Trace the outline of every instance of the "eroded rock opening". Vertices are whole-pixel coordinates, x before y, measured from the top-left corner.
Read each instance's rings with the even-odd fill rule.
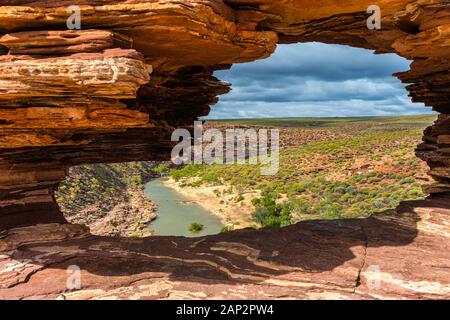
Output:
[[[238,101],[239,107],[247,115],[242,120],[205,121],[205,129],[217,129],[224,133],[229,129],[258,129],[267,126],[281,130],[282,161],[276,178],[264,179],[254,170],[245,167],[219,168],[213,169],[190,167],[175,171],[173,163],[143,162],[72,167],[70,173],[57,190],[56,197],[63,214],[70,223],[88,225],[94,235],[140,237],[152,235],[198,236],[251,227],[286,226],[305,220],[322,219],[362,218],[394,209],[403,201],[423,199],[430,194],[420,189],[431,182],[426,164],[414,157],[414,150],[421,140],[423,130],[435,120],[435,115],[426,116],[370,118],[332,119],[331,109],[324,99],[329,89],[334,97],[337,90],[348,95],[345,100],[332,102],[342,110],[351,108],[343,104],[347,100],[359,100],[361,107],[356,113],[388,103],[373,94],[377,87],[392,92],[399,85],[394,81],[381,81],[381,77],[392,77],[392,73],[408,69],[410,62],[391,55],[378,57],[368,50],[313,43],[309,45],[284,45],[268,59],[258,62],[259,70],[250,63],[234,66],[235,70],[216,73],[217,79],[225,78],[247,101]],[[289,113],[290,118],[283,118],[283,110],[272,111],[270,119],[250,119],[261,103],[267,102],[273,110],[272,81],[277,81],[273,90],[278,91],[285,86],[289,94],[294,86],[299,96],[291,97],[296,105],[296,113]],[[260,211],[267,210],[268,203],[262,207],[253,203],[259,199],[269,200],[266,195],[277,202],[286,211],[284,220],[275,219],[265,223]],[[151,182],[158,200],[169,198],[175,203],[168,210],[164,199],[161,211],[146,187],[147,183],[157,179],[165,183]],[[302,119],[294,115],[310,115],[312,103],[316,103],[315,109],[323,107],[330,118]],[[302,88],[309,89],[311,81],[326,88],[313,96]],[[202,72],[203,67],[191,67],[178,72],[190,76],[190,72]],[[202,225],[202,232],[187,232],[193,223]],[[308,72],[320,64],[320,76],[314,76]],[[222,96],[226,102],[236,103],[237,98],[227,99],[230,94]],[[363,101],[365,87],[368,95],[374,102]],[[395,101],[409,99],[396,92]],[[242,76],[245,81],[236,81],[230,74]],[[170,79],[166,84],[169,89],[177,86]],[[371,86],[363,87],[372,77],[375,81]],[[416,110],[422,114],[426,110],[421,104]],[[163,214],[172,215],[172,211],[177,211],[172,220]],[[193,209],[206,215],[189,214]],[[290,97],[286,96],[284,102],[288,107]],[[275,73],[284,75],[269,79]],[[400,84],[398,91],[407,92]],[[217,217],[223,223],[218,226]]]
[[[437,183],[430,191],[446,191],[448,182],[448,160],[445,154],[448,96],[445,91],[448,76],[445,15],[448,9],[447,5],[438,1],[430,5],[381,4],[384,17],[382,30],[368,30],[365,24],[364,3],[336,10],[335,15],[326,18],[319,10],[297,10],[311,5],[305,2],[284,4],[276,2],[258,9],[250,9],[241,3],[213,1],[206,3],[190,2],[189,7],[171,2],[166,9],[152,3],[136,14],[122,14],[120,2],[98,16],[93,15],[89,5],[82,8],[84,30],[59,30],[65,26],[66,15],[53,14],[59,4],[50,5],[36,1],[26,11],[21,3],[12,3],[1,12],[5,18],[1,29],[5,31],[0,44],[8,50],[1,56],[5,88],[2,95],[2,178],[2,219],[20,222],[19,213],[32,217],[28,206],[53,208],[52,191],[70,165],[117,161],[117,154],[124,161],[167,159],[170,148],[169,135],[173,128],[189,124],[199,116],[206,115],[218,96],[228,91],[228,85],[213,77],[213,71],[234,63],[264,58],[272,53],[277,42],[285,43],[317,41],[344,44],[386,52],[394,52],[414,61],[410,70],[396,75],[403,81],[412,85],[407,86],[414,101],[423,102],[442,114],[435,125],[426,132],[425,143],[418,148],[418,155],[429,163]],[[420,32],[404,32],[405,25],[414,25]],[[194,30],[198,34],[181,32],[177,25]],[[166,35],[152,31],[155,27],[166,29]],[[180,13],[189,14],[190,20],[181,19]],[[45,16],[52,16],[51,24],[45,23]],[[158,15],[172,18],[168,20],[159,20]],[[177,41],[167,43],[168,35]]]
[[[368,30],[366,24],[368,1],[326,1],[320,6],[308,0],[274,1],[141,1],[74,1],[81,6],[83,30],[66,30],[67,10],[65,2],[7,0],[0,9],[0,81],[0,250],[8,253],[1,259],[2,275],[0,294],[2,298],[54,298],[64,291],[67,264],[74,263],[82,267],[86,287],[96,287],[98,291],[82,291],[63,295],[67,298],[93,298],[106,296],[187,297],[194,291],[206,298],[234,294],[229,289],[239,282],[244,290],[241,296],[258,298],[262,289],[267,297],[280,297],[280,287],[284,297],[311,298],[378,298],[382,297],[449,298],[448,274],[449,160],[449,10],[448,1],[379,1],[383,19],[381,30]],[[54,189],[64,178],[69,167],[77,164],[167,159],[171,150],[170,135],[174,128],[191,124],[197,117],[207,114],[219,95],[228,91],[230,87],[213,76],[214,71],[241,62],[249,62],[269,56],[278,43],[312,42],[344,44],[374,50],[380,53],[396,53],[413,61],[410,71],[396,74],[407,86],[413,101],[422,102],[441,114],[435,124],[425,131],[424,142],[417,148],[417,155],[426,161],[436,182],[427,190],[437,194],[423,201],[405,204],[394,214],[362,221],[306,222],[275,233],[268,231],[239,231],[208,238],[203,242],[178,242],[168,237],[155,242],[90,237],[83,228],[66,224],[54,201]],[[385,285],[381,288],[370,288],[371,264],[381,268]],[[163,278],[153,278],[162,271],[166,272]],[[48,278],[46,288],[38,280]]]

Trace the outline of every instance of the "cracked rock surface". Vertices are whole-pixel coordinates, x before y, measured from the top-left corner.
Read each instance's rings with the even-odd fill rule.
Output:
[[[311,299],[450,299],[450,280],[448,276],[450,265],[450,207],[446,197],[435,197],[426,200],[403,203],[398,209],[361,220],[314,221],[302,222],[284,229],[255,231],[246,229],[203,238],[153,237],[142,239],[110,238],[89,235],[84,227],[75,225],[49,224],[13,229],[0,234],[0,298],[5,299],[236,299],[265,299],[286,298]],[[81,289],[67,290],[67,267],[74,265],[81,269]]]

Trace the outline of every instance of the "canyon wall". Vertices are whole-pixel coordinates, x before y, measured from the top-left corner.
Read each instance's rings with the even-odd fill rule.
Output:
[[[425,132],[424,142],[418,149],[418,156],[427,161],[437,183],[427,189],[431,192],[445,192],[450,190],[450,107],[449,103],[450,29],[450,7],[448,0],[382,0],[375,3],[381,8],[382,30],[370,30],[366,24],[369,15],[366,11],[373,1],[350,0],[346,1],[325,0],[318,2],[307,0],[201,0],[181,1],[159,0],[56,0],[2,0],[0,12],[0,229],[38,223],[63,221],[53,198],[53,189],[63,179],[68,168],[78,164],[143,160],[167,160],[171,148],[170,135],[175,127],[189,127],[196,118],[207,114],[220,95],[228,92],[231,86],[212,76],[215,70],[227,69],[234,63],[244,63],[266,58],[275,50],[277,44],[316,41],[354,46],[374,50],[378,53],[395,53],[412,60],[411,70],[395,75],[407,84],[413,101],[422,102],[442,114],[436,124]],[[81,30],[67,30],[67,21],[73,12],[67,10],[69,5],[77,5],[81,14]]]

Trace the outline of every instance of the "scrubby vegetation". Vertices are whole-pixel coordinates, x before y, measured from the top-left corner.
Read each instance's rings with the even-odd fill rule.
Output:
[[[189,227],[189,231],[192,233],[197,233],[201,232],[204,228],[204,225],[200,223],[196,222],[193,222]]]
[[[169,169],[167,165],[163,163],[158,163],[152,170],[153,172],[157,174],[162,175],[166,173],[167,173],[168,169]]]
[[[234,227],[232,226],[226,226],[221,229],[221,233],[233,231],[234,229]]]
[[[129,163],[109,164],[97,164],[72,167],[66,180],[61,184],[56,192],[56,200],[68,216],[76,214],[87,207],[99,202],[103,202],[103,208],[106,209],[110,208],[126,197],[126,190],[130,188],[135,189],[142,188],[143,182],[156,173],[154,171],[157,165],[150,162],[133,162]]]
[[[261,176],[259,166],[251,165],[189,165],[170,172],[171,177],[185,185],[193,186],[212,185],[228,185],[233,193],[244,190],[259,190],[261,195],[253,200],[254,209],[253,218],[262,226],[272,227],[285,226],[300,220],[317,218],[328,219],[355,217],[366,217],[372,214],[395,208],[401,201],[419,199],[425,197],[420,186],[430,178],[426,174],[427,166],[414,156],[414,150],[421,139],[423,129],[432,123],[434,116],[415,116],[409,117],[354,118],[346,119],[288,119],[250,120],[226,122],[215,122],[208,125],[216,127],[245,126],[266,126],[279,127],[281,131],[280,171],[276,176]]]
[[[265,193],[262,197],[253,199],[252,203],[255,207],[254,217],[256,221],[265,227],[282,227],[287,226],[291,224],[291,209],[289,201],[282,204],[277,203],[277,197],[276,193]]]
[[[167,165],[150,162],[132,162],[116,164],[97,164],[72,167],[67,178],[59,187],[55,194],[57,202],[68,221],[90,226],[92,232],[101,235],[116,235],[138,237],[151,235],[151,231],[148,227],[148,223],[156,217],[156,207],[143,193],[144,184],[152,177],[157,176],[167,170]]]

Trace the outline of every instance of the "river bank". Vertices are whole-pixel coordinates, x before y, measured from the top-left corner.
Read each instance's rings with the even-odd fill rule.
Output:
[[[171,178],[163,179],[164,186],[172,189],[190,201],[197,204],[218,217],[224,225],[233,229],[242,229],[256,226],[256,222],[252,219],[252,214],[254,210],[251,200],[258,196],[260,192],[256,192],[238,194],[232,190],[227,186],[206,186],[204,185],[192,187],[181,181],[176,181]]]
[[[125,192],[124,197],[113,206],[112,209],[104,210],[104,202],[99,202],[89,206],[73,216],[67,217],[70,223],[77,224],[82,224],[88,226],[92,234],[97,235],[110,236],[133,237],[139,238],[153,235],[152,230],[148,227],[149,223],[157,218],[157,206],[149,199],[145,195],[142,189],[130,189]]]
[[[144,187],[145,183],[158,176],[158,163],[146,162],[132,162],[134,163],[110,164],[100,164],[80,166],[71,168],[68,176],[56,192],[56,199],[66,219],[71,223],[85,225],[89,227],[92,234],[104,236],[138,237],[152,236],[152,232],[147,225],[157,217],[157,207],[144,193]]]
[[[144,193],[157,207],[157,218],[150,223],[149,227],[153,232],[154,235],[161,236],[173,236],[196,237],[219,234],[225,226],[218,217],[198,204],[189,200],[188,198],[171,188],[167,187],[164,183],[165,177],[152,180],[145,185]],[[198,230],[192,230],[192,224],[202,227]]]
[[[206,186],[190,187],[166,177],[160,178],[169,167],[164,164],[164,170],[159,163],[140,162],[120,164],[99,164],[87,166],[80,166],[71,168],[68,178],[59,188],[56,193],[57,200],[64,215],[69,222],[88,226],[93,234],[104,236],[143,237],[154,235],[201,236],[220,233],[223,228],[229,230],[246,228],[255,226],[252,216],[254,209],[251,201],[258,193],[240,193],[226,186],[218,186],[210,187]],[[193,233],[188,230],[192,223],[199,223],[205,227],[201,232]]]

